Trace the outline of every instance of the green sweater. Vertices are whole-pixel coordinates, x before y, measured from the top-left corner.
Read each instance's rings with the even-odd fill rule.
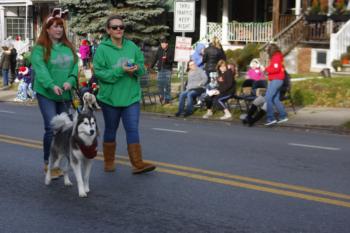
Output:
[[[76,87],[77,82],[78,70],[78,63],[74,63],[74,56],[70,48],[61,43],[53,44],[50,57],[47,63],[44,60],[44,48],[40,45],[36,45],[32,52],[31,58],[33,70],[35,71],[34,84],[34,90],[41,95],[42,95],[51,100],[57,101],[70,100],[72,99],[71,91],[64,91],[62,96],[59,96],[54,93],[53,87],[56,85],[63,89],[63,84],[66,82],[70,83],[72,87]]]
[[[140,101],[141,97],[140,79],[144,74],[144,57],[140,49],[131,41],[124,38],[122,44],[122,48],[116,47],[109,37],[101,42],[97,49],[93,59],[94,72],[99,84],[99,91],[97,96],[98,100],[106,104],[116,107],[125,107]],[[134,72],[134,76],[130,77],[123,69],[128,60],[133,60],[136,65],[140,68]]]

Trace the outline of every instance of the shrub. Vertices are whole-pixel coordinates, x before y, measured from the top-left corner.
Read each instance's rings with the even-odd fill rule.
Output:
[[[333,68],[337,71],[338,71],[338,67],[340,67],[341,69],[342,65],[342,64],[340,60],[333,60],[331,64]]]
[[[255,58],[259,57],[259,44],[251,43],[252,44],[247,44],[243,49],[229,50],[228,50],[224,53],[226,53],[227,60],[231,60],[230,59],[236,62],[238,66],[239,71],[244,71],[248,68],[247,67],[252,59]]]

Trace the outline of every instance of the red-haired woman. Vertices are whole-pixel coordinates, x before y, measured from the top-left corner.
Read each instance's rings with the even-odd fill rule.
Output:
[[[43,139],[44,163],[46,172],[50,151],[50,149],[53,133],[50,123],[54,116],[63,112],[67,112],[72,100],[71,89],[76,86],[76,81],[78,73],[78,60],[73,45],[67,38],[65,31],[63,18],[55,17],[49,17],[44,25],[40,35],[34,48],[32,54],[32,64],[35,74],[34,89],[37,94],[38,103],[44,122],[45,133]],[[62,173],[58,168],[51,171],[52,177],[59,177]]]

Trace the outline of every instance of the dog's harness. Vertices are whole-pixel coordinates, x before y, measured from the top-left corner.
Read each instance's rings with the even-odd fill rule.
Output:
[[[92,159],[97,156],[97,140],[95,139],[92,145],[88,146],[83,145],[85,144],[79,143],[78,144],[78,145],[82,153],[86,158],[91,159]]]

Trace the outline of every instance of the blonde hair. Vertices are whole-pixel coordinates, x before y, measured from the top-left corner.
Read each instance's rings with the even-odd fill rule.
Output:
[[[217,48],[222,49],[222,46],[218,37],[214,36],[212,40],[212,45]]]

